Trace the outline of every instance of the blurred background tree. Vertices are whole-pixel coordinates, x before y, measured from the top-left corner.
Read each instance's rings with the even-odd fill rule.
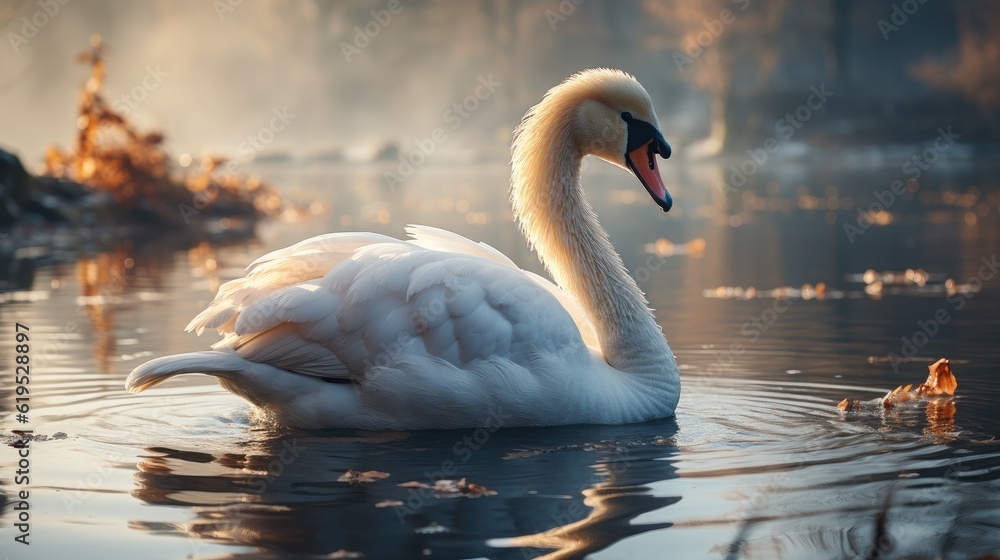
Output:
[[[956,23],[959,37],[958,45],[943,56],[931,56],[920,63],[910,67],[912,73],[938,90],[959,95],[975,104],[988,120],[993,130],[997,128],[998,111],[1000,107],[1000,11],[1000,3],[988,0],[968,0],[956,6],[957,19]]]
[[[711,0],[694,3],[666,3],[654,0],[646,0],[644,9],[660,22],[667,34],[648,36],[649,47],[668,50],[679,73],[707,95],[711,118],[708,137],[688,147],[689,154],[695,157],[715,155],[725,150],[735,116],[731,110],[735,96],[745,97],[765,89],[777,63],[781,38],[777,33],[787,6],[786,0],[774,0],[768,3],[752,3],[748,0]]]

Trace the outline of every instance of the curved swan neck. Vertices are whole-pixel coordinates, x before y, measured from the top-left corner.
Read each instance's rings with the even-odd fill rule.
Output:
[[[515,133],[511,198],[514,213],[530,245],[536,249],[540,259],[555,281],[581,304],[595,325],[604,357],[616,369],[636,374],[647,373],[662,375],[666,369],[664,359],[673,364],[672,354],[641,291],[628,272],[585,196],[579,181],[583,152],[578,146],[573,129],[574,113],[548,98],[527,114]]]

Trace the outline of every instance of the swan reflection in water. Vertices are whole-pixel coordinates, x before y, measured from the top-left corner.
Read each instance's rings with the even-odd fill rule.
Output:
[[[323,555],[349,550],[373,558],[414,557],[429,549],[436,558],[581,558],[637,535],[664,529],[668,532],[651,538],[666,544],[681,540],[685,549],[753,558],[839,553],[863,555],[872,546],[876,515],[893,494],[888,529],[894,535],[916,519],[972,531],[983,525],[977,518],[996,509],[972,504],[983,487],[955,486],[954,481],[979,468],[973,463],[942,464],[941,453],[953,454],[933,439],[955,442],[954,400],[932,400],[882,415],[847,416],[839,422],[814,421],[810,415],[785,422],[769,400],[763,408],[752,405],[753,391],[746,390],[702,409],[688,427],[683,451],[675,443],[678,427],[674,420],[620,427],[569,426],[561,428],[408,432],[299,431],[234,426],[240,435],[214,435],[219,427],[206,427],[210,442],[168,438],[161,447],[148,447],[138,464],[133,495],[147,504],[186,507],[185,521],[157,518],[162,508],[130,524],[133,529],[189,538],[196,551],[208,543],[241,548],[225,553],[232,558],[270,558],[288,554]],[[434,491],[399,487],[413,480],[432,486],[437,479],[464,479],[498,493],[477,498],[434,495]],[[774,438],[759,434],[751,452],[719,436],[716,415],[723,415],[736,426],[769,425]],[[389,477],[358,484],[338,480],[349,470],[386,472]],[[912,541],[910,549],[939,546],[940,537],[928,532]],[[922,472],[921,478],[899,478],[899,455]],[[858,452],[867,457],[861,470],[849,466]],[[836,419],[834,410],[812,413]],[[790,406],[798,402],[792,395],[783,395]],[[923,428],[928,437],[913,436]]]
[[[494,558],[577,558],[602,549],[630,535],[667,527],[670,523],[632,524],[639,515],[672,505],[681,498],[653,496],[645,485],[678,477],[674,466],[676,422],[668,420],[628,427],[568,427],[495,431],[462,430],[406,433],[281,432],[267,434],[248,443],[239,451],[211,454],[198,451],[152,447],[138,463],[134,496],[148,504],[191,506],[194,519],[180,523],[131,521],[131,528],[193,538],[214,543],[255,548],[255,553],[232,553],[233,558],[266,558],[274,553],[320,555],[343,550],[361,552],[368,558],[402,558],[430,550],[438,559],[483,556]],[[430,491],[398,487],[401,482],[417,481],[432,485],[439,478],[464,478],[498,493],[477,498],[436,496]],[[348,469],[388,471],[390,477],[361,485],[337,481]]]

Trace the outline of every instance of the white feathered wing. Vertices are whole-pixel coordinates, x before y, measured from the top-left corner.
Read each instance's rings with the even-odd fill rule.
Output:
[[[268,254],[250,264],[246,277],[223,284],[211,305],[191,321],[187,330],[217,329],[225,337],[209,351],[158,358],[134,370],[126,385],[136,393],[179,373],[214,374],[225,388],[250,400],[284,424],[310,427],[441,428],[481,425],[491,416],[509,426],[626,421],[633,414],[607,406],[608,393],[626,389],[627,378],[603,364],[592,325],[575,300],[548,280],[519,268],[499,251],[456,234],[427,226],[408,226],[411,240],[404,241],[372,233],[337,233],[318,236]],[[566,383],[578,384],[579,392],[567,391]],[[573,396],[553,403],[552,395]],[[587,379],[603,372],[609,379]]]

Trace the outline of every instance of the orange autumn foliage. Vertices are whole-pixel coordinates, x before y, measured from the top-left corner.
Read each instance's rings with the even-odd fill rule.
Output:
[[[90,65],[92,74],[78,95],[77,133],[71,149],[65,151],[55,147],[48,148],[42,167],[44,175],[70,180],[111,196],[119,206],[132,210],[139,208],[159,221],[171,222],[187,218],[177,209],[187,206],[189,215],[204,210],[210,215],[277,215],[282,210],[283,202],[276,190],[256,179],[221,173],[220,164],[226,160],[207,157],[189,173],[178,173],[173,159],[163,147],[165,136],[159,132],[142,132],[104,97],[106,66],[103,44],[99,35],[91,37],[91,48],[77,56],[78,61]]]

